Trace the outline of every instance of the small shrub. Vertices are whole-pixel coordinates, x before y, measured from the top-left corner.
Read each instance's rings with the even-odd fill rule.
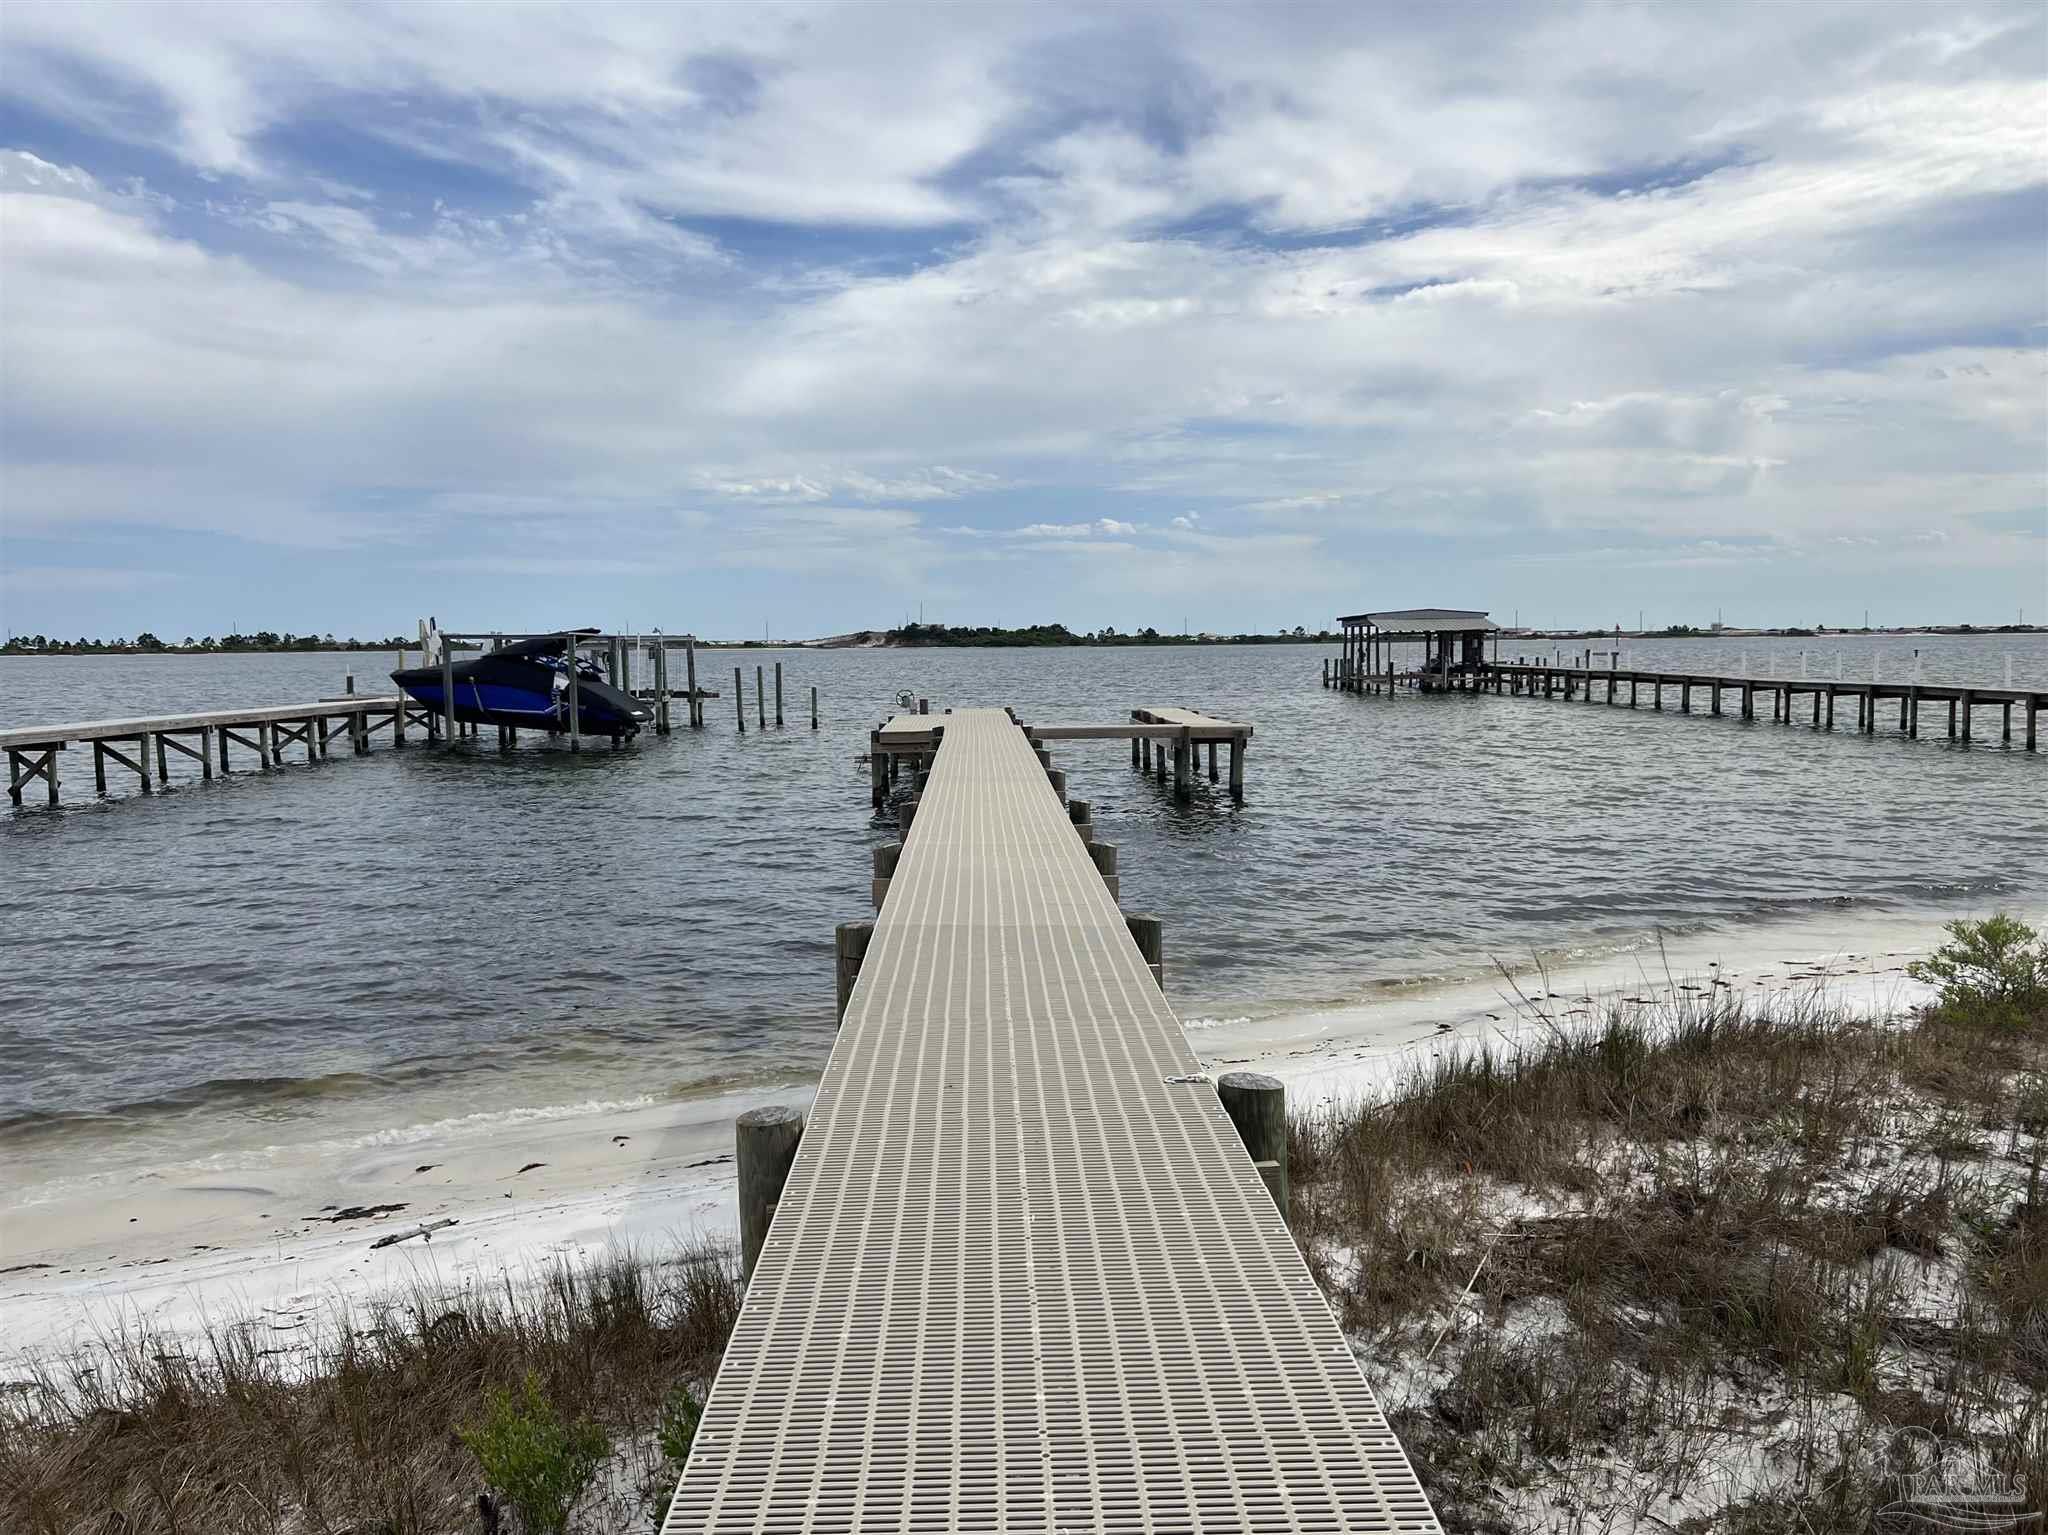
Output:
[[[571,1508],[591,1481],[610,1446],[602,1429],[585,1418],[567,1424],[542,1394],[536,1374],[527,1373],[521,1394],[495,1389],[487,1393],[483,1422],[458,1430],[460,1439],[476,1458],[487,1479],[533,1535],[564,1535]]]
[[[2035,930],[2007,914],[1999,913],[1981,920],[1959,919],[1946,924],[1950,939],[1925,960],[1909,963],[1907,973],[1917,980],[1940,987],[1940,1006],[1953,1012],[1990,1012],[2002,1022],[2048,1005],[2048,951]]]
[[[663,1403],[658,1416],[657,1440],[665,1459],[671,1463],[679,1474],[686,1464],[702,1412],[702,1405],[688,1387],[678,1387]]]

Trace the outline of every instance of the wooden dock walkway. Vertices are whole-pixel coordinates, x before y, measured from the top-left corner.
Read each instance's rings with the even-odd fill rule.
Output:
[[[1903,681],[1741,676],[1516,662],[1489,661],[1482,664],[1372,673],[1341,665],[1333,672],[1325,665],[1325,685],[1360,693],[1385,693],[1401,688],[1454,692],[1473,691],[1664,710],[1669,695],[1678,713],[1694,713],[1697,694],[1712,717],[1725,715],[1724,698],[1731,700],[1737,718],[1756,720],[1758,698],[1769,698],[1772,722],[1792,724],[1800,697],[1810,700],[1810,724],[1815,729],[1834,730],[1837,699],[1854,700],[1856,731],[1873,735],[1894,711],[1884,706],[1896,703],[1896,732],[1914,740],[1920,736],[1922,704],[1946,705],[1946,737],[1971,744],[1977,712],[1989,708],[1998,709],[2000,743],[2013,743],[2016,709],[2026,751],[2038,750],[2038,715],[2048,708],[2048,690]]]
[[[1165,781],[1170,746],[1177,798],[1190,799],[1202,747],[1207,747],[1207,777],[1212,784],[1219,781],[1218,746],[1228,746],[1229,792],[1236,801],[1244,798],[1245,757],[1255,729],[1249,724],[1220,719],[1195,710],[1175,707],[1133,708],[1129,722],[1094,724],[1033,724],[1025,729],[1034,746],[1050,741],[1130,740],[1132,767],[1156,776]],[[887,719],[871,736],[872,802],[879,808],[897,769],[898,757],[920,762],[931,755],[938,730],[947,717],[908,713]]]
[[[91,745],[97,793],[107,793],[106,768],[109,760],[137,775],[143,792],[168,782],[170,753],[198,761],[203,781],[231,771],[230,743],[257,754],[259,768],[282,764],[287,747],[298,746],[308,762],[327,756],[332,740],[346,734],[355,753],[367,752],[373,731],[390,730],[394,745],[405,746],[408,724],[435,730],[433,713],[409,698],[349,696],[298,704],[0,729],[0,746],[8,755],[11,802],[21,806],[27,785],[42,778],[50,805],[59,804],[58,754],[75,745]]]
[[[1430,1507],[1217,1091],[1200,1066],[1053,783],[1043,749],[1003,710],[893,719],[879,733],[907,752],[921,736],[931,762],[809,1119],[793,1157],[665,1528],[666,1532],[1436,1531]]]

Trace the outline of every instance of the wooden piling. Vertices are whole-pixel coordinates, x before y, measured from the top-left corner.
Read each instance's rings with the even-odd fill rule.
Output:
[[[736,1165],[742,1249],[742,1280],[749,1280],[767,1239],[779,1201],[802,1138],[805,1119],[799,1110],[786,1106],[765,1106],[743,1112],[736,1121]]]
[[[1218,1097],[1285,1220],[1289,1214],[1289,1190],[1287,1156],[1287,1123],[1284,1085],[1274,1077],[1255,1072],[1235,1071],[1223,1075],[1217,1082]]]
[[[765,668],[757,663],[757,686],[756,690],[757,708],[757,728],[765,730],[766,722]]]
[[[1207,772],[1208,780],[1213,784],[1218,782],[1217,742],[1212,740],[1207,743]]]
[[[836,987],[837,995],[837,1020],[842,1023],[873,935],[874,924],[870,919],[838,924],[835,929]]]
[[[1230,742],[1229,765],[1229,791],[1233,801],[1242,801],[1244,794],[1244,760],[1247,743],[1243,733],[1232,735]]]
[[[1157,983],[1163,988],[1163,921],[1153,914],[1125,912],[1124,917],[1129,933]]]
[[[777,729],[784,728],[783,664],[778,660],[774,665],[776,714]]]
[[[882,908],[890,882],[893,878],[903,850],[899,843],[875,848],[873,852],[872,901],[878,914]]]
[[[737,730],[741,734],[745,734],[744,712],[743,676],[742,667],[734,666],[734,688]]]
[[[811,727],[814,731],[819,728],[818,689],[816,685],[811,685],[810,690],[810,705]]]
[[[1179,738],[1174,743],[1175,798],[1182,800],[1190,799],[1192,793],[1190,760],[1193,750],[1190,728],[1183,725]]]
[[[685,644],[687,701],[687,717],[691,728],[701,728],[704,723],[702,701],[699,694],[695,636],[686,636]]]
[[[566,693],[566,706],[569,723],[570,748],[572,752],[580,752],[580,688],[577,641],[575,635],[565,635],[565,661],[567,665],[568,687]]]
[[[665,640],[658,639],[653,655],[654,686],[657,699],[655,728],[658,735],[666,736],[671,733],[671,704],[667,673],[667,646]]]
[[[452,649],[445,637],[441,641],[441,676],[443,692],[443,712],[445,720],[444,743],[451,750],[458,738],[453,673]]]
[[[1962,693],[1959,701],[1962,721],[1961,740],[1966,746],[1972,739],[1974,692],[1966,689]]]

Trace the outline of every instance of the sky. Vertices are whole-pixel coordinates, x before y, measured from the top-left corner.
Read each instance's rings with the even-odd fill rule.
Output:
[[[0,621],[14,634],[406,633],[427,613],[456,629],[613,626],[788,639],[927,621],[1235,631],[1320,624],[1359,609],[1448,604],[1538,625],[2048,620],[2048,20],[2039,4],[972,6],[8,3],[0,11]]]

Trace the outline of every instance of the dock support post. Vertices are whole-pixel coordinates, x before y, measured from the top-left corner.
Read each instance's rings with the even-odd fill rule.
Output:
[[[818,690],[816,685],[811,685],[810,690],[810,701],[811,727],[815,732],[819,727],[818,700]]]
[[[96,739],[93,743],[94,768],[96,793],[101,796],[105,796],[107,792],[105,765],[106,748],[104,742]],[[20,803],[18,788],[14,795],[16,803]]]
[[[1212,784],[1219,781],[1216,743],[1213,739],[1207,743],[1207,773],[1208,779]]]
[[[452,652],[445,637],[441,643],[441,671],[443,695],[443,712],[445,720],[444,744],[452,750],[458,738],[453,675]]]
[[[1067,801],[1067,774],[1062,770],[1050,769],[1047,774],[1050,785],[1064,807]],[[921,791],[928,774],[919,773],[919,787]]]
[[[2009,745],[2012,739],[2011,720],[2012,702],[2008,699],[2002,703],[2002,743]]]
[[[1915,684],[1911,686],[1902,702],[1902,723],[1910,739],[1918,739],[1919,687]]]
[[[898,804],[896,809],[899,837],[906,845],[914,822],[916,812],[921,796],[914,791],[908,798]]]
[[[838,924],[835,929],[836,987],[837,995],[837,1020],[842,1023],[873,935],[874,924],[870,919]]]
[[[1974,693],[1970,690],[1964,690],[1959,701],[1962,719],[1961,741],[1968,745],[1972,739],[1972,720],[1974,704]]]
[[[1113,899],[1119,894],[1118,863],[1118,844],[1090,841],[1085,847],[1097,872],[1109,889]]]
[[[704,722],[702,704],[699,694],[696,655],[696,643],[693,635],[686,637],[686,684],[688,692],[687,707],[688,722],[692,728],[701,728]]]
[[[1141,748],[1140,739],[1134,735],[1131,740],[1131,762],[1134,769],[1141,768]]]
[[[744,711],[743,676],[741,667],[735,666],[734,671],[736,720],[738,733],[745,734]]]
[[[799,1110],[786,1106],[768,1106],[748,1110],[736,1119],[736,1152],[738,1197],[742,1243],[742,1281],[750,1280],[763,1248],[802,1137],[805,1119]]]
[[[776,722],[778,729],[784,727],[783,666],[778,660],[774,665],[775,683]]]
[[[871,731],[869,760],[871,783],[871,808],[879,810],[886,799],[886,760],[881,748],[880,731]]]
[[[1247,743],[1241,733],[1231,737],[1229,761],[1229,791],[1233,800],[1241,802],[1244,796],[1244,759]]]
[[[757,686],[756,690],[757,708],[757,725],[760,730],[766,729],[765,668],[757,663]]]
[[[565,635],[565,658],[569,683],[566,694],[566,705],[569,722],[570,748],[572,752],[580,753],[580,690],[577,641],[574,635]]]
[[[1835,689],[1831,686],[1826,691],[1825,729],[1831,731],[1834,727],[1834,718],[1836,694]]]
[[[1289,1191],[1287,1157],[1287,1126],[1284,1085],[1277,1079],[1261,1073],[1238,1071],[1224,1074],[1217,1082],[1218,1097],[1285,1221],[1289,1214]]]
[[[1183,725],[1180,736],[1175,743],[1175,795],[1178,800],[1190,800],[1192,793],[1192,769],[1191,758],[1194,749],[1189,728]]]
[[[1090,802],[1079,800],[1069,800],[1067,805],[1070,821],[1083,844],[1092,843],[1093,837],[1092,806]]]
[[[902,845],[898,843],[875,848],[872,854],[873,877],[871,883],[873,904],[877,913],[882,910],[889,885],[892,880],[903,850]]]
[[[667,676],[667,648],[665,640],[658,640],[652,655],[653,681],[657,699],[655,729],[658,735],[665,736],[671,733],[671,709]]]
[[[2034,752],[2037,748],[2037,714],[2041,701],[2038,697],[2030,695],[2025,704],[2026,718],[2025,747],[2027,751]]]
[[[1163,988],[1163,921],[1152,914],[1124,912],[1124,916],[1129,933],[1157,983]]]

